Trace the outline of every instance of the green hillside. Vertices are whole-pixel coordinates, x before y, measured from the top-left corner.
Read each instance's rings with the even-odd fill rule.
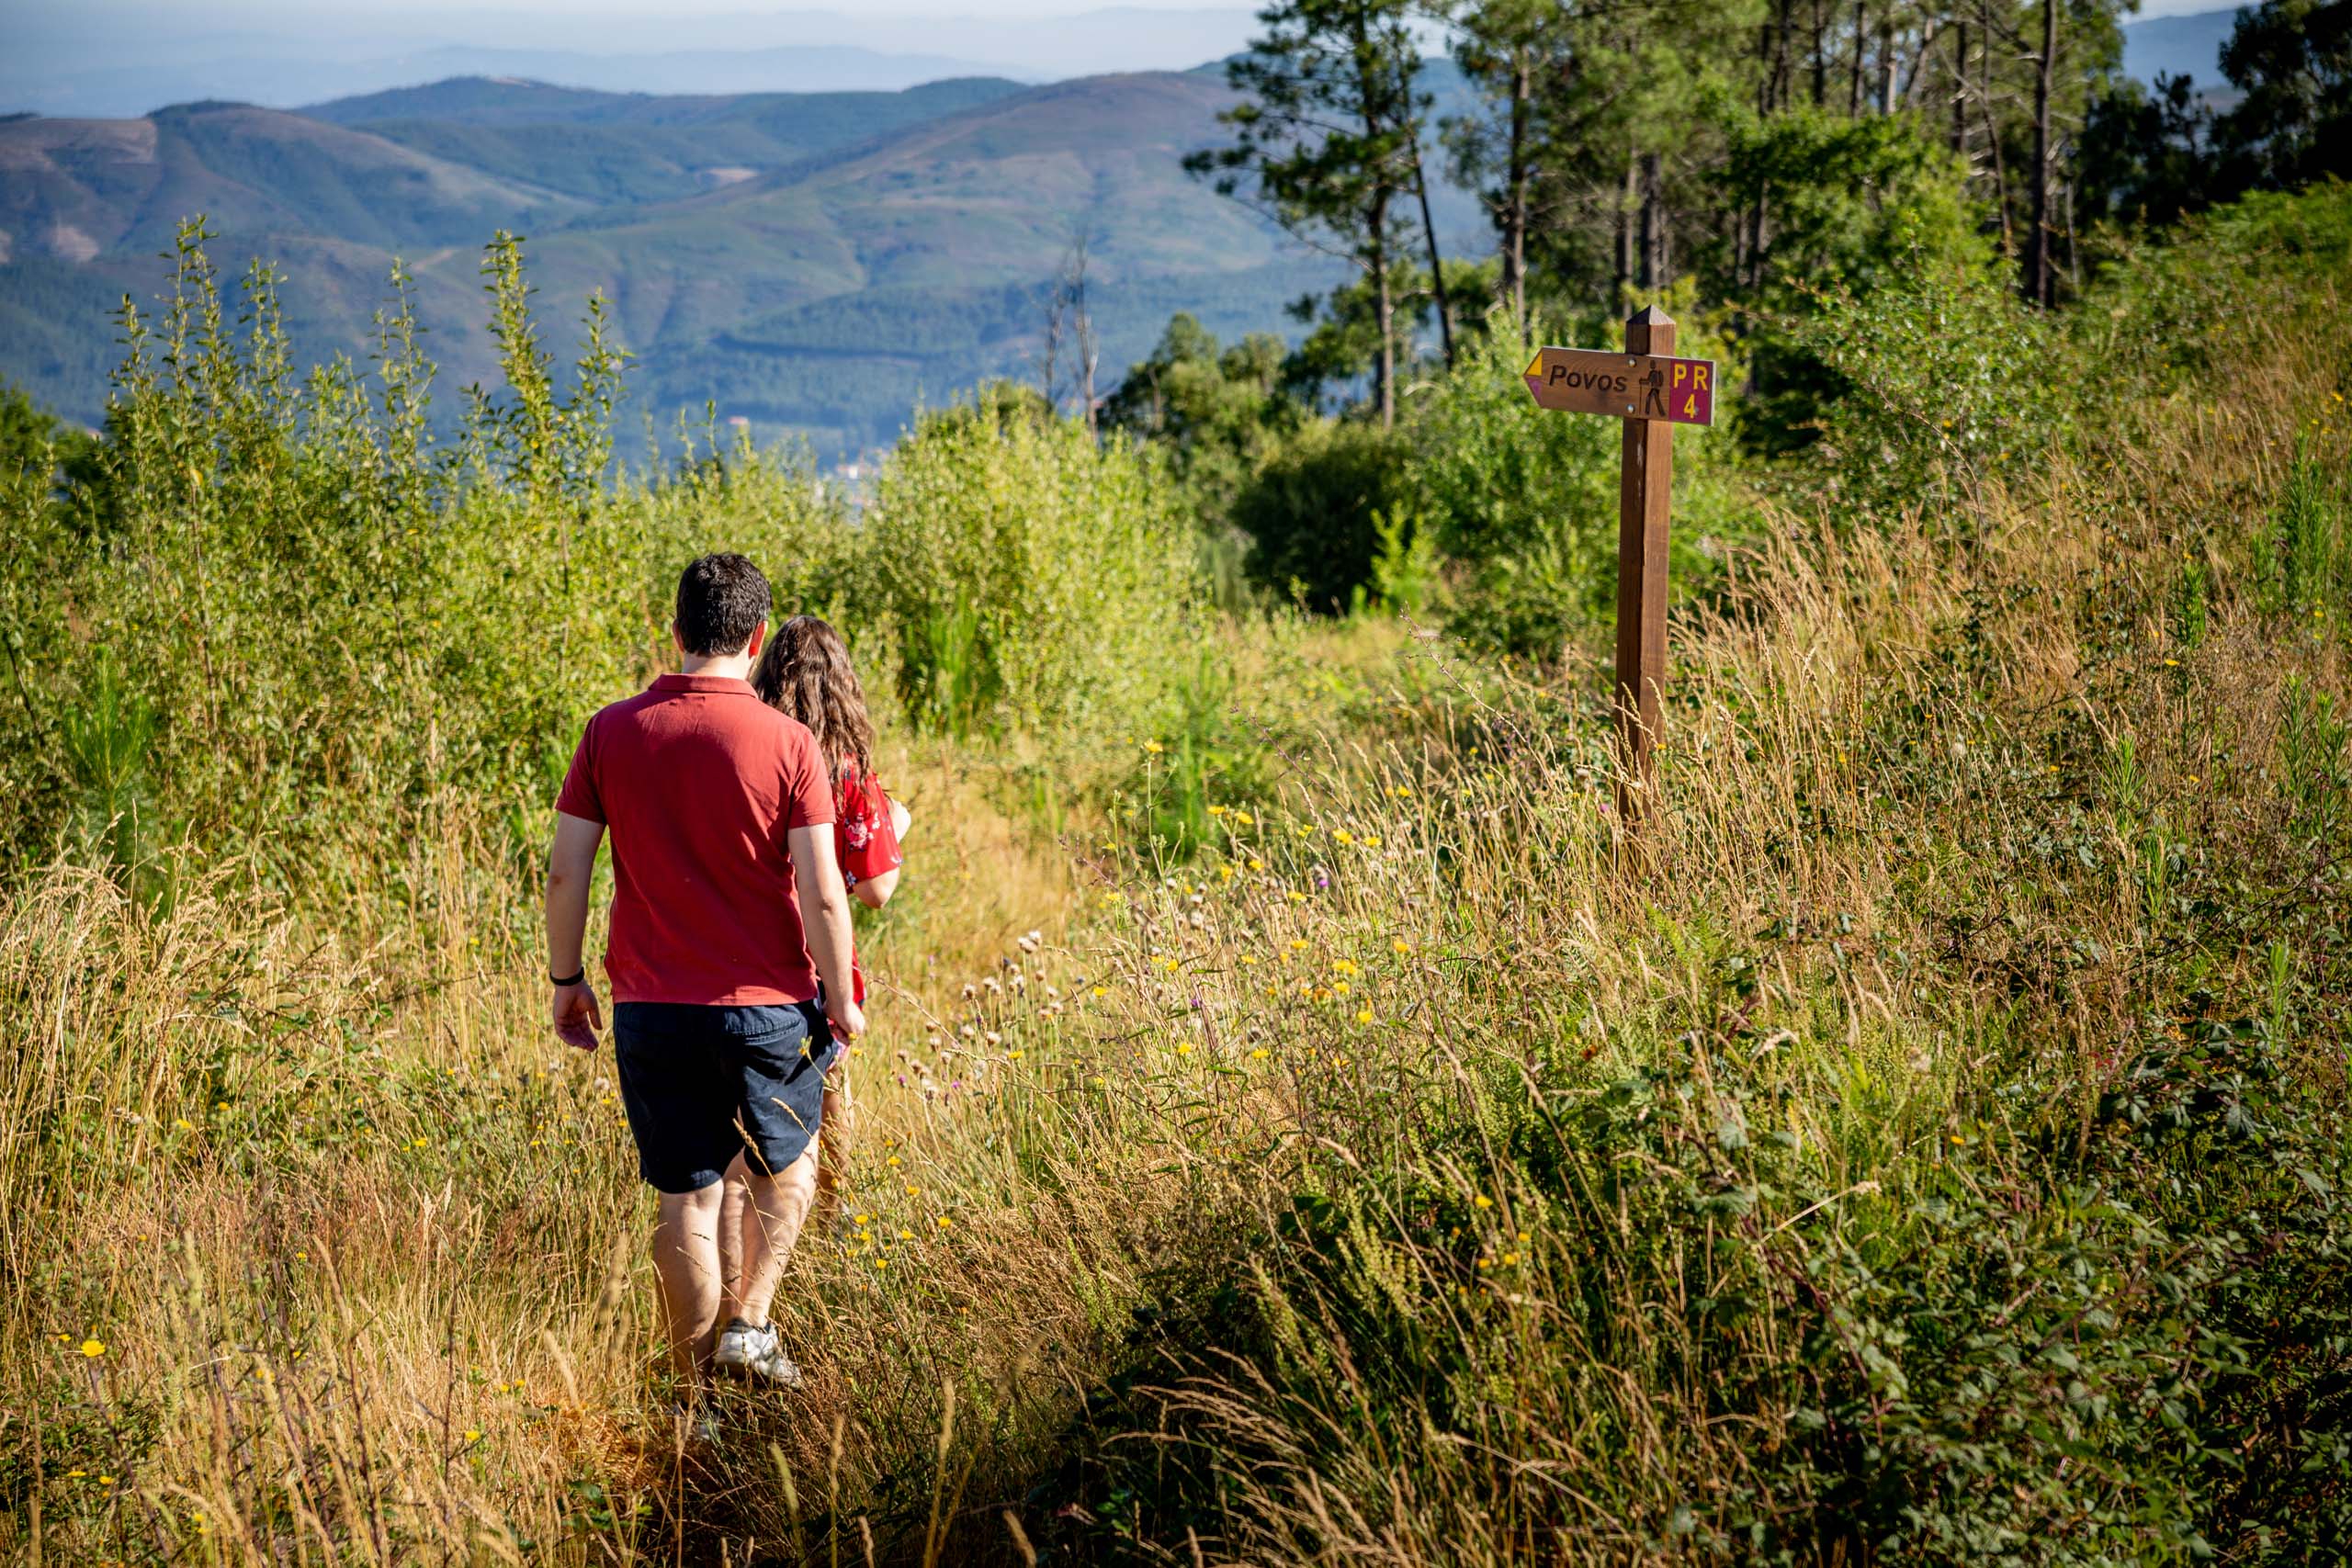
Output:
[[[0,221],[12,235],[11,249],[76,262],[148,254],[168,243],[178,218],[200,210],[226,235],[307,233],[386,249],[474,242],[490,226],[556,222],[584,210],[584,204],[544,188],[432,156],[368,133],[250,106],[205,104],[175,107],[133,121],[25,118],[0,126]]]
[[[307,350],[365,356],[395,256],[413,277],[448,395],[492,370],[475,304],[481,244],[502,227],[528,236],[534,276],[551,299],[575,302],[601,289],[636,365],[635,413],[748,416],[763,436],[797,431],[831,451],[888,441],[918,401],[937,402],[990,375],[1028,373],[1041,352],[1044,292],[1076,237],[1085,237],[1104,379],[1144,352],[1173,310],[1190,309],[1222,333],[1280,328],[1286,302],[1333,279],[1335,269],[1181,169],[1184,154],[1218,141],[1230,91],[1211,73],[1102,76],[1030,89],[989,78],[944,82],[899,93],[673,96],[608,94],[474,77],[322,106],[300,116],[232,105],[187,105],[134,121],[16,120],[0,128],[0,371],[77,421],[96,422],[107,388],[97,325],[124,295],[153,297],[175,220],[204,212],[224,264],[259,255],[281,265],[285,308]]]

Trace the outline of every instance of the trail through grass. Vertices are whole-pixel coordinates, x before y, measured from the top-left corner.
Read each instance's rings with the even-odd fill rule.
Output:
[[[1400,1562],[2324,1561],[2352,1526],[2352,1297],[2344,1288],[2352,978],[2352,543],[2342,301],[2323,278],[2291,312],[2244,319],[2228,374],[1965,498],[1870,520],[1767,504],[1765,542],[1679,618],[1650,869],[1624,870],[1595,672],[1501,667],[1413,626],[1224,626],[1227,694],[1090,753],[1079,771],[1028,742],[897,738],[884,772],[917,810],[905,899],[862,934],[882,999],[861,1055],[847,1228],[804,1243],[779,1317],[811,1387],[792,1399],[722,1395],[723,1443],[688,1454],[656,1356],[641,1191],[605,1056],[568,1056],[543,1028],[527,868],[466,791],[314,866],[300,897],[268,856],[176,867],[158,888],[68,857],[0,901],[0,1026],[6,1037],[0,1545],[51,1562]]]

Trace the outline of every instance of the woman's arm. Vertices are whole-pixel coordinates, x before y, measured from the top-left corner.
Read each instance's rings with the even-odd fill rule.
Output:
[[[853,890],[855,897],[869,908],[878,909],[886,904],[896,889],[903,868],[902,864],[871,876],[860,879]],[[904,805],[886,793],[883,796],[888,814],[894,844],[904,838],[911,820],[911,814]]]
[[[854,897],[870,908],[880,909],[892,895],[901,876],[902,867],[895,867],[888,871],[858,880],[853,890]]]

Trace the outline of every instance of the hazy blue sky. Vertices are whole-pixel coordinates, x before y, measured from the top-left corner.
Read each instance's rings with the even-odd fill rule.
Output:
[[[1241,50],[1255,30],[1252,5],[1149,3],[1109,8],[1100,0],[881,0],[879,8],[848,0],[788,8],[746,6],[741,0],[498,0],[474,6],[360,0],[0,0],[0,111],[26,107],[54,115],[136,115],[170,103],[216,96],[282,107],[462,74],[523,75],[575,85],[671,91],[888,87],[954,75],[990,74],[1038,81],[1111,71],[1192,68]]]
[[[1257,30],[1253,0],[873,0],[767,7],[729,0],[492,0],[473,6],[393,0],[0,0],[0,112],[26,108],[65,116],[130,116],[195,98],[232,98],[284,107],[463,74],[521,75],[573,85],[666,92],[900,86],[952,75],[989,74],[1038,82],[1112,71],[1190,69],[1240,51]],[[2143,17],[2214,11],[2213,0],[2144,0]]]

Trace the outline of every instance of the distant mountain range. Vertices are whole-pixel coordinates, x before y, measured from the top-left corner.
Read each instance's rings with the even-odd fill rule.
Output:
[[[1048,16],[1007,14],[1004,0],[990,0],[988,15],[956,14],[946,0],[942,14],[910,15],[868,6],[848,11],[733,9],[741,0],[569,0],[562,6],[490,0],[458,11],[424,0],[339,0],[323,6],[311,0],[0,0],[0,109],[85,118],[132,118],[168,104],[220,98],[282,108],[465,75],[514,76],[605,91],[697,94],[900,89],[954,76],[988,75],[1031,83],[1121,72],[1185,69],[1239,51],[1256,30],[1253,3],[1186,8],[1113,7]],[[1011,0],[1057,12],[1069,0]]]
[[[76,420],[96,420],[115,352],[107,315],[125,293],[151,299],[167,275],[159,256],[182,214],[207,213],[224,272],[258,254],[282,265],[288,324],[304,353],[364,355],[394,256],[408,265],[449,404],[467,382],[492,375],[478,271],[480,245],[499,227],[523,231],[550,341],[560,350],[590,290],[603,289],[630,350],[637,410],[666,424],[682,410],[748,418],[760,434],[799,433],[831,454],[888,442],[919,403],[938,404],[989,375],[1030,373],[1041,348],[1045,290],[1074,237],[1086,236],[1105,390],[1180,308],[1223,333],[1284,327],[1283,304],[1336,278],[1335,266],[1181,169],[1183,154],[1224,139],[1216,116],[1233,100],[1217,70],[1025,85],[1000,78],[950,80],[900,92],[668,96],[596,92],[476,77],[329,102],[297,113],[221,103],[181,106],[133,119],[0,120],[0,371]],[[1465,197],[1447,192],[1442,221],[1462,241],[1476,241],[1478,216]]]

